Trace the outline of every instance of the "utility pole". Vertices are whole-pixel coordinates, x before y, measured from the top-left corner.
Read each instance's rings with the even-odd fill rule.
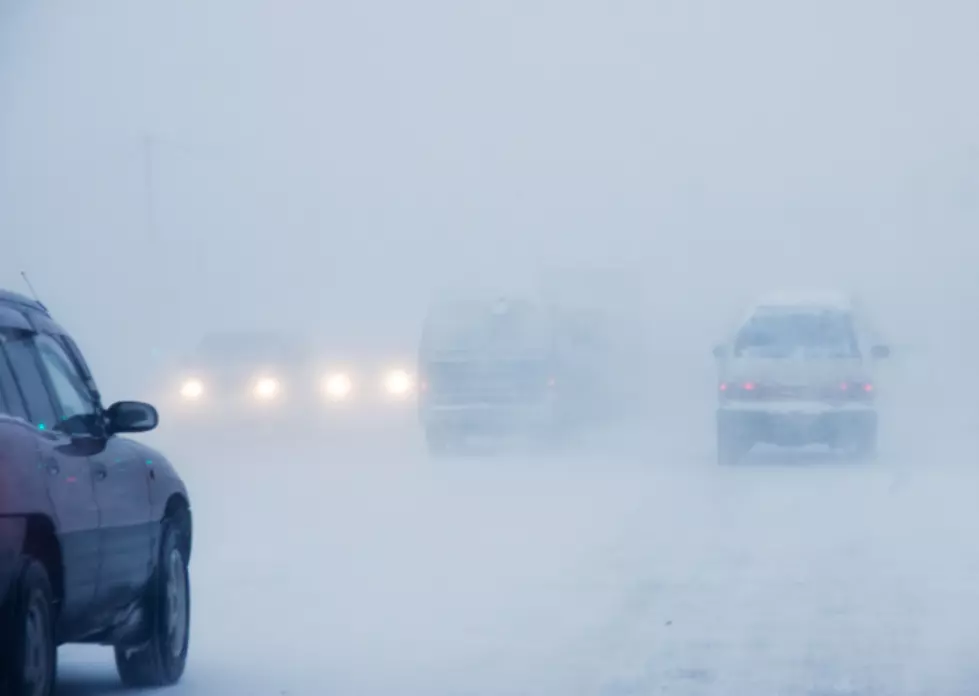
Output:
[[[150,134],[146,134],[143,139],[143,165],[146,224],[146,233],[148,241],[153,242],[157,239],[158,235],[156,212],[155,177],[154,159],[155,155],[155,138]]]

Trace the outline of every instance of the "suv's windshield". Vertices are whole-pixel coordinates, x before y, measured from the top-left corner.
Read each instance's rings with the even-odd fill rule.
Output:
[[[735,355],[742,357],[773,358],[815,358],[842,359],[859,357],[860,353],[850,316],[843,312],[789,312],[762,312],[753,316],[737,335],[734,347]]]

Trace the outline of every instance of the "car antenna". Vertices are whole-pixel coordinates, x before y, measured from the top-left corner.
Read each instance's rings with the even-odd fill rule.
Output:
[[[25,282],[33,298],[41,308],[47,311],[47,309],[43,303],[40,300],[25,271],[21,270],[21,275]]]

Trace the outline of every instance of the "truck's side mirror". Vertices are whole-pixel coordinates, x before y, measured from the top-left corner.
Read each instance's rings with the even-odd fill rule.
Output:
[[[719,344],[715,345],[712,352],[715,358],[721,359],[728,356],[728,350],[727,345]]]
[[[877,359],[885,359],[890,357],[891,351],[889,346],[883,345],[876,345],[871,348],[871,354],[872,358]]]

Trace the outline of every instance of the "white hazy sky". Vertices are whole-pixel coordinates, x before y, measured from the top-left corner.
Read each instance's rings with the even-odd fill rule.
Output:
[[[0,278],[16,288],[23,267],[64,321],[90,342],[102,331],[133,346],[192,342],[221,307],[224,325],[311,324],[371,334],[412,335],[430,289],[440,282],[523,277],[541,263],[633,263],[674,312],[701,318],[705,335],[752,293],[788,283],[853,286],[871,295],[916,299],[894,317],[933,317],[936,304],[974,307],[979,256],[979,97],[973,86],[979,58],[979,4],[965,0],[788,3],[777,0],[612,0],[326,1],[301,0],[0,0]],[[144,142],[151,137],[156,238],[149,236]]]

